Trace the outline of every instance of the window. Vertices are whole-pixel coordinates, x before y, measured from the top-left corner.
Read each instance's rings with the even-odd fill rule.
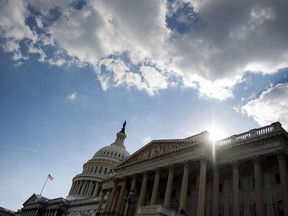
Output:
[[[97,173],[98,166],[97,168],[96,166],[95,173]]]
[[[223,188],[222,187],[222,183],[220,183],[219,186],[219,192],[222,192]]]
[[[104,173],[105,175],[107,171],[107,168],[105,168]]]
[[[99,173],[103,172],[102,171],[102,167],[100,167]]]
[[[280,174],[278,173],[276,174],[275,175],[275,182],[276,184],[280,184],[281,180],[280,182]]]

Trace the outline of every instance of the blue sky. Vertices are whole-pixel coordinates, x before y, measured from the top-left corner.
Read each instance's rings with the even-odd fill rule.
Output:
[[[288,6],[285,2],[262,0],[232,2],[227,0],[208,1],[204,0],[150,1],[89,1],[67,0],[63,1],[15,0],[0,0],[0,170],[1,174],[0,189],[1,194],[0,201],[2,207],[14,210],[20,209],[22,205],[32,194],[40,192],[48,173],[55,177],[53,181],[49,181],[42,194],[48,198],[67,197],[73,177],[82,171],[82,165],[93,156],[98,149],[113,142],[124,121],[127,120],[126,135],[126,148],[131,154],[153,139],[184,138],[206,130],[211,130],[214,123],[221,138],[279,121],[288,130],[288,27],[286,22]]]

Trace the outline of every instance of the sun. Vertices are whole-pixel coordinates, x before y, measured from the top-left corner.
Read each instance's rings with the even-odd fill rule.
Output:
[[[221,126],[214,124],[212,124],[208,129],[209,134],[209,138],[212,142],[216,142],[218,140],[225,138],[225,132]]]

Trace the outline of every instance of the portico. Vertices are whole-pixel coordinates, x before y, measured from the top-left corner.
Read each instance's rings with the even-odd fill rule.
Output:
[[[242,215],[276,215],[276,211],[288,214],[286,207],[288,198],[288,181],[286,161],[287,157],[286,150],[288,141],[282,140],[286,135],[278,123],[219,141],[216,147],[216,160],[212,159],[211,143],[207,138],[206,132],[181,140],[165,140],[153,141],[138,151],[117,167],[116,174],[113,178],[115,183],[111,189],[108,202],[104,214],[117,215],[123,215],[127,204],[124,199],[130,190],[134,190],[137,202],[132,204],[134,208],[130,208],[126,215],[199,215],[231,215],[235,216]],[[284,209],[275,209],[275,203],[280,202]],[[275,179],[279,175],[280,180],[275,183]],[[274,196],[272,200],[267,197]]]

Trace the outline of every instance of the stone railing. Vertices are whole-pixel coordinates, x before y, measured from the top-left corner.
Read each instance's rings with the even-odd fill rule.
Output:
[[[273,132],[282,129],[281,124],[278,122],[277,122],[270,125],[256,129],[251,130],[247,132],[240,134],[231,136],[231,137],[217,141],[217,145],[222,146],[230,144],[232,144],[246,140],[257,137],[265,135]]]
[[[168,216],[183,216],[183,215],[178,213],[174,210],[173,209],[169,209],[163,206],[163,205],[157,204],[159,205],[142,206],[140,206],[137,210],[137,215],[139,215],[144,214],[142,215],[151,214],[160,213],[160,214]]]

